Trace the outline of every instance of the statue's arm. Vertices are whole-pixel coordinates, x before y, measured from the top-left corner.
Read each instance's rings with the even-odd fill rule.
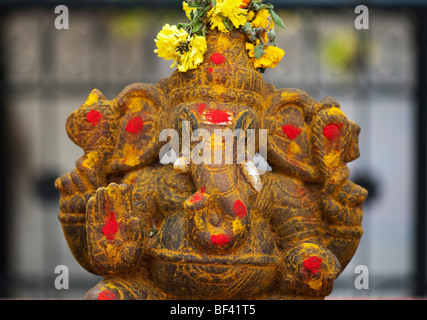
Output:
[[[349,171],[347,163],[359,157],[358,138],[360,130],[358,125],[348,120],[344,113],[340,109],[338,103],[330,97],[323,100],[323,109],[319,111],[313,119],[313,137],[312,141],[314,148],[313,156],[319,170],[322,181],[319,197],[322,214],[324,220],[326,235],[323,240],[323,245],[335,254],[341,263],[341,272],[346,266],[353,256],[359,244],[360,238],[363,232],[362,227],[362,220],[363,214],[362,205],[367,196],[367,191],[349,180]]]
[[[282,275],[282,280],[279,294],[289,296],[307,296],[320,297],[328,295],[331,291],[334,279],[338,276],[340,269],[340,264],[335,255],[322,244],[324,233],[323,221],[320,208],[316,199],[316,194],[304,187],[304,183],[296,183],[289,179],[278,176],[271,178],[277,182],[269,185],[275,197],[273,201],[277,205],[272,208],[270,215],[270,227],[275,237],[277,246],[280,256]]]
[[[60,210],[59,217],[66,240],[73,255],[83,268],[92,273],[98,274],[92,266],[88,255],[86,224],[86,207],[89,200],[94,194],[98,187],[103,186],[104,179],[97,169],[103,159],[99,158],[99,162],[90,161],[90,156],[85,155],[76,162],[76,168],[72,171],[63,175],[55,181],[55,187],[59,190],[60,196]]]

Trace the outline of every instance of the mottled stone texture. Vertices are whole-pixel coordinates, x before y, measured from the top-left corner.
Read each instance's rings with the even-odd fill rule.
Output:
[[[139,83],[128,86],[113,100],[108,100],[96,89],[92,91],[85,103],[68,117],[66,128],[70,139],[84,150],[84,155],[77,160],[75,169],[59,178],[55,184],[60,193],[60,220],[71,251],[82,266],[91,273],[103,276],[103,280],[86,294],[85,299],[322,299],[332,291],[334,281],[355,254],[361,235],[362,205],[367,196],[366,190],[351,182],[346,163],[359,157],[358,138],[360,127],[346,118],[335,99],[328,97],[318,102],[300,89],[277,89],[264,81],[261,74],[254,69],[245,49],[245,36],[237,31],[224,34],[212,31],[208,36],[208,49],[203,63],[197,69],[182,73],[176,71],[168,78],[151,85]],[[238,163],[236,149],[219,164],[177,162],[175,166],[159,164],[160,149],[166,142],[159,139],[160,132],[167,128],[177,130],[181,143],[184,136],[183,121],[189,121],[191,135],[198,129],[205,129],[211,134],[217,129],[268,130],[267,159],[273,170],[258,176],[253,174],[252,154],[247,152],[244,163]],[[212,144],[225,148],[225,142],[212,140]],[[255,152],[261,147],[256,134]],[[191,140],[191,150],[200,143]]]

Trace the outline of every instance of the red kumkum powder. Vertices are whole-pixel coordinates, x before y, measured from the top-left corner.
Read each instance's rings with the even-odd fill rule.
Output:
[[[99,293],[97,299],[100,300],[114,300],[116,299],[116,295],[112,292],[108,290],[104,290]]]
[[[115,218],[115,213],[112,211],[110,211],[110,216],[107,220],[107,222],[105,226],[102,229],[103,234],[107,237],[108,240],[113,240],[118,229],[118,224]]]
[[[217,235],[211,235],[211,242],[214,244],[218,245],[222,245],[227,243],[233,238],[231,237],[230,237],[225,234],[219,234]]]
[[[201,193],[197,192],[197,194],[196,192],[190,200],[191,203],[199,202],[199,201],[203,200],[204,196],[203,193]]]
[[[205,120],[211,123],[217,124],[220,123],[228,123],[229,121],[229,114],[226,112],[222,110],[216,109],[217,110],[207,111],[205,114]]]
[[[131,119],[130,119],[127,124],[126,127],[126,131],[133,134],[140,133],[142,132],[143,128],[143,121],[141,117],[135,117]]]
[[[101,120],[102,116],[100,112],[96,110],[91,110],[86,116],[86,120],[92,124],[94,126],[96,126],[99,122]]]
[[[337,139],[340,135],[340,126],[336,124],[332,123],[323,128],[323,133],[326,138],[331,141],[333,141]]]
[[[202,103],[200,103],[198,107],[197,112],[200,114],[202,114],[206,107],[206,104]]]
[[[303,261],[303,265],[305,269],[310,271],[314,274],[318,273],[322,263],[322,259],[320,257],[312,256]]]
[[[244,204],[239,198],[238,200],[236,200],[233,206],[233,209],[235,213],[239,218],[244,218],[242,217],[246,216],[247,212],[246,206]]]
[[[282,126],[282,129],[283,133],[287,135],[289,139],[293,140],[296,139],[302,130],[299,128],[289,124]]]
[[[224,56],[220,53],[213,53],[210,58],[211,61],[217,65],[222,64],[226,60]]]

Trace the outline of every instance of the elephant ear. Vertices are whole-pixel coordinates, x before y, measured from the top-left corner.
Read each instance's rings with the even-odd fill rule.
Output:
[[[359,156],[358,141],[358,137],[360,130],[358,125],[348,120],[345,114],[341,111],[340,106],[333,97],[326,97],[320,101],[317,107],[316,113],[312,121],[312,133],[313,157],[315,161],[323,180],[327,179],[339,172],[347,172],[346,164]]]
[[[315,161],[312,156],[312,147],[310,139],[311,135],[311,122],[316,106],[316,101],[304,91],[296,89],[283,89],[274,91],[271,97],[270,104],[267,108],[263,128],[268,130],[268,143],[267,160],[274,170],[279,170],[304,181],[314,183],[319,182],[319,176]]]
[[[115,173],[133,170],[149,164],[158,159],[161,146],[166,142],[159,141],[159,135],[161,128],[161,120],[164,119],[164,111],[161,107],[165,105],[162,93],[158,86],[148,84],[136,83],[126,87],[119,94],[114,101],[120,113],[116,125],[116,134],[115,145],[107,169],[108,173]]]
[[[94,89],[80,108],[70,114],[67,119],[66,130],[70,139],[84,150],[84,156],[80,159],[85,159],[85,164],[92,164],[94,171],[103,170],[108,175],[135,169],[153,162],[158,156],[161,145],[158,138],[160,128],[159,121],[162,117],[162,91],[155,85],[136,83],[125,87],[114,100],[107,100],[99,90]],[[93,164],[98,163],[98,170]]]
[[[98,89],[94,89],[89,95],[84,103],[80,107],[69,115],[66,122],[66,131],[70,139],[77,145],[83,148],[84,152],[88,153],[92,151],[102,149],[104,152],[111,153],[114,147],[114,140],[115,124],[119,114],[117,106],[114,102],[107,100],[103,94]]]

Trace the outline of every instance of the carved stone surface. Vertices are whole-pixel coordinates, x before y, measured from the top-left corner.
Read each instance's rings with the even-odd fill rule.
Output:
[[[362,205],[367,196],[366,190],[351,182],[346,164],[359,156],[358,139],[360,128],[346,117],[335,100],[329,97],[317,102],[305,92],[295,89],[277,89],[264,81],[261,74],[255,70],[245,49],[245,36],[237,31],[226,33],[211,31],[207,37],[207,49],[203,63],[196,69],[185,72],[174,71],[169,78],[152,85],[139,83],[128,86],[113,100],[108,100],[96,89],[92,91],[85,103],[68,117],[66,129],[70,139],[84,150],[84,156],[77,160],[75,169],[59,178],[55,184],[60,193],[60,219],[66,239],[74,256],[85,269],[92,273],[103,276],[103,280],[86,294],[86,299],[322,299],[332,291],[334,281],[349,262],[357,249],[362,232]],[[170,128],[178,131],[181,152],[184,136],[183,121],[188,121],[191,135],[198,129],[206,129],[212,135],[215,129],[255,129],[257,142],[259,129],[267,129],[267,146],[255,143],[256,149],[267,147],[267,159],[273,170],[257,176],[249,151],[243,163],[236,162],[237,152],[234,147],[230,164],[185,163],[181,153],[176,164],[159,164],[160,149],[166,142],[159,139],[160,131]],[[225,59],[219,62],[211,57],[220,53]],[[199,140],[191,142],[191,151],[198,144]],[[221,141],[211,144],[225,148]]]

